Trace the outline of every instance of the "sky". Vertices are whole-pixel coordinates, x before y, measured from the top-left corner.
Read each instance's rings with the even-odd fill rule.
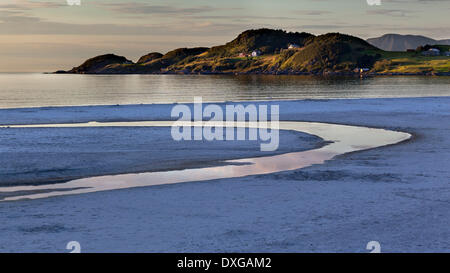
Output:
[[[179,47],[210,46],[223,44],[233,39],[244,30],[264,27],[319,34],[338,32],[354,35],[365,39],[391,33],[424,35],[436,39],[450,39],[450,0],[381,0],[381,5],[369,5],[373,0],[204,0],[81,0],[81,5],[69,5],[68,2],[77,0],[0,0],[0,72],[47,72],[62,69],[66,70],[78,65],[90,57],[107,53],[114,53],[135,61],[142,55],[156,51],[163,53]]]

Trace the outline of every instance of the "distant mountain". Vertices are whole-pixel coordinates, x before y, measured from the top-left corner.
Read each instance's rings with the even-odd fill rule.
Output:
[[[367,42],[381,49],[388,51],[405,51],[408,49],[416,49],[417,47],[427,45],[427,44],[432,45],[438,44],[445,45],[450,45],[450,39],[444,40],[436,40],[424,36],[416,35],[409,35],[391,34],[387,34],[380,37],[367,39]]]

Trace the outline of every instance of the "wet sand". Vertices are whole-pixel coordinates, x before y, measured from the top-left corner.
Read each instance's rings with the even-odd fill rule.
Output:
[[[450,243],[450,190],[448,182],[450,178],[450,138],[449,111],[450,97],[435,98],[375,99],[280,102],[280,120],[323,122],[380,128],[412,133],[415,139],[403,143],[339,156],[320,165],[278,173],[200,182],[127,189],[15,202],[5,202],[0,205],[0,252],[65,252],[67,242],[75,240],[80,242],[84,252],[366,252],[367,241],[380,241],[382,252],[448,252]],[[49,109],[28,111],[10,110],[1,112],[2,123],[16,124],[83,121],[88,122],[100,116],[102,121],[121,120],[164,120],[169,117],[161,115],[165,106],[135,106],[129,111],[124,111],[122,107]]]
[[[147,173],[97,177],[75,180],[55,185],[0,187],[0,194],[8,192],[19,192],[14,196],[6,196],[2,201],[8,201],[45,198],[66,195],[140,187],[228,178],[234,178],[260,174],[266,174],[303,168],[316,164],[321,164],[339,155],[400,143],[411,138],[411,135],[407,133],[362,127],[339,125],[322,123],[300,122],[288,122],[280,121],[274,129],[280,129],[306,133],[319,137],[328,143],[323,147],[306,151],[283,154],[276,156],[264,156],[256,158],[247,158],[224,161],[222,167],[204,167],[174,171],[155,172]],[[174,123],[171,121],[150,121],[145,122],[115,122],[101,123],[96,122],[84,123],[27,125],[11,126],[7,128],[77,128],[100,127],[127,127],[131,130],[137,127],[169,127]],[[241,122],[227,124],[220,122],[207,124],[208,126],[219,127],[270,128],[272,127],[257,122],[249,123]],[[200,127],[206,126],[200,122],[179,122],[179,126]],[[186,149],[187,156],[192,157],[190,150]],[[38,193],[49,190],[55,190],[51,192]]]

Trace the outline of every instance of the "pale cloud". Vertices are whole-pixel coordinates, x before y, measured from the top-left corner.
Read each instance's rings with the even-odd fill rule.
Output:
[[[64,7],[67,4],[63,1],[43,1],[21,0],[16,0],[12,1],[8,0],[4,0],[2,5],[1,3],[0,5],[0,9],[3,9],[19,11],[28,11],[33,9],[52,8]]]
[[[237,29],[244,29],[251,26],[235,23],[220,23],[204,21],[202,22],[193,22],[189,24],[180,24],[176,22],[169,24],[162,23],[156,24],[139,25],[133,24],[128,25],[118,24],[77,24],[43,21],[37,17],[21,16],[0,16],[0,34],[33,35],[39,34],[44,35],[52,34],[67,35],[93,35],[97,36],[108,35],[120,35],[124,36],[133,35],[161,35],[165,36],[185,34],[187,32],[192,35],[201,36],[220,36]]]
[[[369,10],[368,9],[367,14],[372,15],[382,15],[394,17],[404,17],[411,16],[411,15],[413,12],[405,10],[397,9],[375,9],[373,10]]]
[[[426,35],[436,39],[450,38],[448,15],[450,1],[438,0],[382,0],[382,6],[368,6],[365,0],[336,1],[332,0],[285,0],[281,1],[263,0],[229,0],[225,1],[213,0],[82,0],[81,7],[69,7],[65,0],[0,0],[0,72],[14,67],[16,71],[48,71],[71,67],[94,55],[111,52],[133,59],[152,51],[166,52],[176,47],[203,46],[211,46],[226,43],[246,29],[264,27],[320,34],[339,31],[365,38],[378,36],[386,33],[415,34]]]
[[[169,5],[153,5],[146,3],[128,2],[126,3],[102,3],[98,4],[100,7],[123,14],[147,14],[176,15],[178,16],[183,15],[187,15],[208,12],[216,10],[210,6],[186,7],[186,8]]]
[[[316,16],[321,16],[329,14],[333,13],[332,12],[327,10],[297,10],[292,13],[294,13],[299,15]]]

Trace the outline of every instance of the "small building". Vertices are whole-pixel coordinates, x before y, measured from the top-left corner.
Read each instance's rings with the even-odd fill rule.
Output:
[[[448,52],[444,52],[444,56],[450,57],[450,51],[446,51]]]
[[[261,51],[259,50],[254,50],[251,54],[252,57],[256,57],[261,55]]]
[[[432,48],[427,51],[422,52],[422,55],[427,56],[439,56],[440,54],[440,50],[435,48]]]
[[[370,69],[368,68],[355,68],[353,71],[356,73],[364,73],[370,71]]]
[[[300,48],[300,46],[296,44],[292,43],[288,45],[288,49],[295,49]]]
[[[252,54],[246,53],[239,53],[238,57],[243,58],[248,58],[252,56]]]
[[[431,54],[434,55],[440,55],[440,50],[435,48],[431,48],[430,50],[429,48],[429,52],[433,53]]]

